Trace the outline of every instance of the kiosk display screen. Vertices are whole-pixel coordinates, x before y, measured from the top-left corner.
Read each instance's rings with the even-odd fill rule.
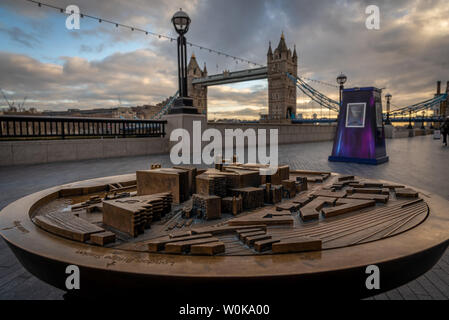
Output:
[[[365,126],[366,104],[367,103],[348,103],[347,107],[346,122],[346,127],[351,128],[362,128]]]

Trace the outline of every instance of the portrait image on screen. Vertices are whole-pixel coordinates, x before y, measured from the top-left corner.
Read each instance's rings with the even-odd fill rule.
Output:
[[[366,103],[348,103],[347,107],[346,120],[346,127],[351,128],[363,128],[365,125]]]

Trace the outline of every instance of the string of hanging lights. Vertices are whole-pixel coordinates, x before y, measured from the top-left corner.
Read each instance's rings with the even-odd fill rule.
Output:
[[[86,18],[98,21],[100,23],[104,23],[113,25],[117,28],[125,28],[134,31],[143,33],[147,35],[153,36],[159,39],[163,39],[168,40],[172,42],[176,41],[176,38],[142,29],[137,27],[132,26],[120,23],[107,19],[80,12],[79,14],[81,18]],[[197,48],[206,52],[216,54],[227,58],[232,59],[237,62],[245,63],[257,67],[264,67],[264,65],[242,58],[217,50],[200,45],[190,42],[186,43],[191,47]],[[25,1],[36,4],[40,7],[45,7],[57,10],[59,12],[67,15],[74,14],[74,12],[68,12],[63,8],[53,5],[39,1],[33,0],[23,0]]]
[[[98,21],[100,23],[104,23],[113,25],[117,28],[123,28],[128,29],[132,31],[144,33],[146,35],[156,37],[157,39],[168,40],[176,43],[176,38],[162,34],[156,33],[151,31],[117,22],[107,19],[85,13],[79,12],[80,18],[86,18]],[[244,63],[254,67],[266,67],[259,63],[242,58],[217,50],[200,45],[187,41],[187,45],[193,48],[196,48],[203,51],[230,59],[234,60],[236,64],[240,63]],[[74,12],[66,12],[66,9],[50,4],[35,0],[22,0],[24,1],[36,4],[40,7],[45,7],[57,10],[61,13],[67,15],[74,14]],[[304,80],[335,88],[336,86],[332,84],[327,83],[323,81],[304,77],[300,77]]]

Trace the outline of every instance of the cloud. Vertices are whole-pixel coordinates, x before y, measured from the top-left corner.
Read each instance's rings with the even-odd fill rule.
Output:
[[[165,59],[148,50],[139,50],[129,53],[116,53],[102,60],[89,62],[85,59],[77,57],[59,57],[63,61],[62,65],[57,64],[43,63],[26,55],[22,55],[0,52],[0,74],[9,75],[0,78],[0,87],[13,91],[18,96],[29,96],[28,106],[32,105],[42,110],[47,109],[63,110],[69,108],[81,108],[110,107],[117,106],[119,94],[124,103],[131,105],[147,103],[158,103],[174,93],[176,86],[176,74],[167,70],[176,70],[172,62]],[[154,66],[151,70],[151,77],[148,77],[149,70],[145,66]]]
[[[36,45],[40,43],[38,39],[33,35],[29,33],[25,32],[21,29],[17,27],[9,27],[11,28],[4,27],[0,25],[0,33],[5,33],[11,40],[16,42],[27,47],[32,48],[36,46]]]
[[[187,40],[264,64],[269,40],[276,46],[283,30],[289,47],[295,44],[300,55],[298,73],[303,76],[333,83],[340,71],[348,75],[348,86],[376,86],[392,93],[394,105],[403,106],[432,97],[437,80],[449,80],[449,6],[446,0],[377,0],[381,15],[380,31],[372,31],[365,28],[365,7],[374,3],[370,0],[347,1],[267,0],[199,0],[193,1],[131,0],[127,1],[113,0],[92,1],[77,0],[82,12],[173,36],[174,32],[170,22],[171,15],[181,7],[193,18]],[[53,108],[113,106],[119,93],[129,104],[157,102],[172,94],[176,87],[176,51],[173,43],[101,23],[87,23],[82,21],[86,27],[70,35],[82,43],[79,48],[80,52],[98,53],[114,44],[142,43],[142,49],[125,54],[114,53],[101,60],[89,61],[74,56],[61,58],[56,47],[53,58],[62,60],[62,65],[44,63],[19,54],[4,52],[0,54],[0,86],[22,94],[34,95],[39,105]],[[256,87],[250,85],[242,89],[223,86],[209,88],[209,103],[212,109],[227,106],[241,106],[241,110],[265,109],[267,102],[266,86]],[[0,6],[26,17],[34,27],[41,27],[50,21],[51,12],[20,1],[4,0]],[[189,54],[194,51],[200,64],[207,63],[209,75],[226,69],[237,70],[248,67],[221,56],[211,55],[207,51],[188,47]],[[338,94],[335,88],[313,84],[315,88],[335,99]],[[36,47],[35,42],[23,35],[17,37]],[[63,0],[57,3],[64,7],[73,1]],[[77,102],[63,103],[63,98]],[[23,32],[30,34],[24,25]],[[99,39],[93,44],[91,38]]]
[[[80,47],[80,52],[92,53],[93,52],[100,53],[104,50],[105,44],[104,45],[103,43],[96,46],[91,46],[83,44]]]

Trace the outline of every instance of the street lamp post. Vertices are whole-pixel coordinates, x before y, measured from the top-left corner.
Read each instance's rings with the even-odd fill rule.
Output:
[[[389,93],[387,93],[385,97],[387,100],[387,118],[385,122],[386,125],[391,125],[390,116],[390,104],[392,97],[393,96]]]
[[[336,78],[337,82],[339,85],[339,99],[340,109],[342,105],[342,93],[344,88],[344,84],[345,84],[347,80],[347,76],[342,73]]]
[[[174,107],[170,110],[169,114],[177,114],[182,113],[197,114],[198,110],[193,107],[193,99],[188,96],[187,75],[187,43],[185,35],[188,32],[191,20],[187,13],[181,10],[174,14],[171,20],[176,31],[179,35],[177,40],[178,58],[178,74],[179,96],[174,103]]]

